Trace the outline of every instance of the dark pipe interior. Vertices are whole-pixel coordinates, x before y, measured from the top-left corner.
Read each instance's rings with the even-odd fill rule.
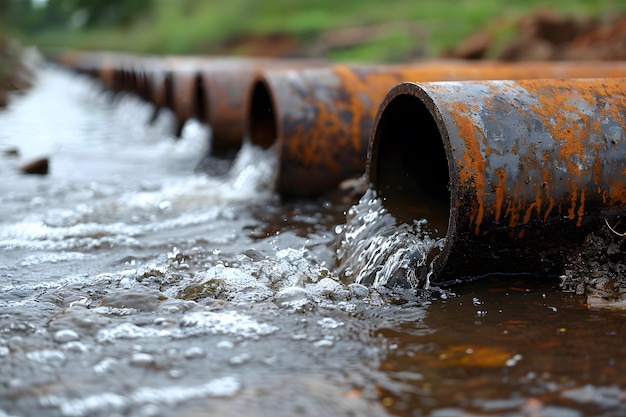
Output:
[[[253,143],[265,148],[270,147],[277,139],[277,126],[274,108],[267,85],[262,81],[257,81],[254,87],[249,112],[249,131],[250,139]]]
[[[195,105],[194,108],[195,112],[195,116],[198,120],[202,121],[206,121],[206,112],[207,104],[205,94],[203,77],[198,73],[195,78],[194,86],[195,84],[194,101]]]
[[[416,96],[403,94],[395,97],[389,102],[381,116],[377,127],[375,140],[378,147],[373,156],[376,160],[374,165],[375,173],[371,177],[379,196],[383,198],[385,207],[398,221],[409,223],[416,219],[427,218],[432,236],[444,237],[448,228],[450,208],[449,174],[446,154],[441,136],[433,117],[427,108]]]
[[[163,75],[163,79],[165,94],[165,106],[168,108],[173,110],[174,106],[173,105],[174,98],[173,97],[174,92],[173,91],[172,72],[168,72]]]

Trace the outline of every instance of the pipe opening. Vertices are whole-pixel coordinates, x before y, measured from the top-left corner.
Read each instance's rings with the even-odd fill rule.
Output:
[[[194,97],[194,108],[195,116],[199,121],[208,122],[206,119],[206,109],[207,105],[205,92],[204,88],[204,82],[203,78],[201,74],[196,74],[194,85],[195,86]]]
[[[277,127],[274,106],[270,95],[268,86],[262,81],[257,81],[253,89],[249,113],[249,130],[250,140],[255,144],[267,149],[277,140]]]
[[[432,237],[444,237],[448,229],[450,210],[449,174],[446,153],[441,135],[432,114],[421,100],[411,94],[401,94],[396,96],[389,102],[380,116],[374,138],[370,178],[379,197],[383,199],[385,208],[399,221],[407,223],[424,218],[428,221]]]
[[[163,82],[165,94],[165,103],[164,103],[166,107],[172,110],[174,109],[174,96],[172,76],[172,72],[166,72],[163,76]]]

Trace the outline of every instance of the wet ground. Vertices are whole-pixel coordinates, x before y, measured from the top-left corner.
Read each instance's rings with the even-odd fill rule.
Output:
[[[560,291],[558,278],[494,277],[444,290],[389,290],[382,284],[393,271],[395,256],[420,244],[440,244],[419,234],[419,223],[398,228],[371,194],[353,208],[326,200],[282,202],[272,191],[274,161],[269,153],[244,146],[227,176],[215,177],[193,172],[207,146],[208,128],[192,122],[186,126],[181,141],[173,139],[173,117],[164,112],[152,126],[147,124],[152,109],[131,97],[109,97],[88,80],[54,69],[43,69],[34,88],[0,111],[0,149],[18,149],[0,157],[0,416],[563,416],[626,416],[626,312],[588,306],[585,296]],[[48,176],[21,175],[18,166],[43,155],[51,158]]]

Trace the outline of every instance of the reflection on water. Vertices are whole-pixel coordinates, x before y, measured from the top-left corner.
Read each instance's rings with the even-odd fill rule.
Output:
[[[456,416],[460,415],[553,416],[621,415],[626,413],[624,313],[586,308],[581,297],[560,293],[553,282],[499,277],[442,291],[420,294],[406,289],[385,287],[389,259],[425,243],[439,245],[414,233],[421,223],[400,228],[406,245],[389,244],[391,225],[372,195],[365,195],[361,204],[350,209],[327,201],[281,202],[271,191],[275,164],[270,153],[244,146],[228,175],[218,178],[192,172],[206,148],[207,128],[189,122],[180,141],[173,140],[173,117],[163,113],[154,125],[147,124],[151,107],[130,97],[110,98],[88,81],[50,68],[41,73],[37,86],[0,113],[0,148],[18,147],[21,157],[0,157],[0,416],[205,416],[321,416]],[[17,174],[20,162],[44,155],[51,157],[50,175],[43,178]],[[370,249],[387,245],[385,254]],[[368,220],[358,216],[371,210]]]

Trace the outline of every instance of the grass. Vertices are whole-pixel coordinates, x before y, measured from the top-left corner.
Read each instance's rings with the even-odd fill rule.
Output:
[[[494,0],[445,0],[417,2],[402,0],[344,0],[310,0],[304,1],[282,0],[179,0],[158,0],[153,14],[142,18],[126,30],[101,29],[85,31],[59,30],[29,36],[23,35],[27,42],[45,46],[62,46],[89,49],[124,50],[143,53],[176,54],[211,53],[229,40],[244,35],[285,33],[303,41],[315,39],[322,32],[347,27],[370,25],[386,25],[384,32],[362,44],[329,53],[332,59],[388,62],[401,60],[418,51],[428,57],[437,56],[480,28],[497,19],[501,22],[495,27],[487,28],[500,37],[512,36],[515,19],[547,3],[540,0],[512,0],[505,2]],[[603,16],[626,12],[626,2],[618,0],[558,0],[551,3],[551,7],[564,13]],[[419,31],[407,31],[406,26],[419,27]]]

